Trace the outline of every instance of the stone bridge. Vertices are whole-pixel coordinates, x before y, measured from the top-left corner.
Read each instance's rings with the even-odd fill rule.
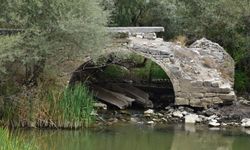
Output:
[[[108,28],[109,32],[114,33],[116,38],[125,38],[125,42],[119,45],[123,49],[134,52],[157,63],[166,73],[170,79],[173,85],[175,96],[175,105],[187,105],[195,107],[205,107],[217,104],[226,104],[231,102],[236,99],[236,96],[233,89],[234,83],[234,61],[228,53],[218,44],[210,41],[204,38],[197,41],[187,47],[182,46],[172,42],[166,42],[161,38],[156,38],[156,33],[165,31],[163,27],[112,27]],[[0,29],[0,35],[6,35],[15,34],[19,32],[23,32],[23,30],[17,29]]]
[[[166,42],[161,38],[156,38],[156,32],[161,32],[165,29],[161,27],[114,27],[109,29],[109,31],[124,36],[115,36],[120,38],[125,36],[129,42],[121,44],[129,50],[134,52],[155,62],[164,70],[169,77],[173,85],[175,96],[175,105],[187,105],[195,107],[207,107],[216,104],[226,104],[231,102],[236,99],[233,87],[234,83],[234,61],[228,53],[218,44],[210,41],[204,38],[197,41],[187,47],[182,46],[172,42]]]

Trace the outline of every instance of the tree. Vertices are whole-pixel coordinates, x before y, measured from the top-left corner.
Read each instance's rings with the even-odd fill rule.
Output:
[[[27,83],[34,82],[39,75],[43,70],[49,58],[53,58],[55,61],[68,58],[69,57],[79,57],[85,54],[97,51],[105,44],[106,34],[105,27],[107,20],[107,13],[103,11],[99,4],[99,0],[70,0],[72,1],[64,0],[12,0],[8,1],[4,1],[2,5],[0,21],[0,27],[11,28],[18,28],[24,31],[18,34],[19,35],[1,37],[0,54],[1,59],[0,62],[0,68],[6,68],[7,64],[12,62],[21,63],[25,66]],[[11,71],[10,67],[7,71]]]

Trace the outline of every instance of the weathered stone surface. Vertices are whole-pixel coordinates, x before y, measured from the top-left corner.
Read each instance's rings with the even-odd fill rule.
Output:
[[[235,94],[236,93],[232,92],[228,94],[219,94],[218,97],[223,100],[233,100],[231,99],[235,100],[236,98]]]
[[[220,122],[219,124],[217,120],[213,119],[209,121],[209,126],[214,127],[219,127],[221,125]]]
[[[170,78],[177,96],[175,102],[176,105],[190,105],[196,107],[205,107],[220,103],[224,100],[229,101],[235,100],[235,95],[233,91],[234,73],[234,61],[226,52],[221,46],[208,40],[204,38],[197,41],[188,48],[186,47],[180,47],[180,46],[170,42],[165,42],[161,40],[150,40],[132,37],[130,37],[130,41],[129,48],[133,51],[154,61],[161,66],[166,73]],[[170,61],[162,61],[162,59],[157,59],[160,55],[164,55],[168,56]],[[204,65],[205,62],[208,65]],[[203,59],[208,58],[210,59]]]
[[[242,122],[241,126],[246,128],[250,128],[250,119],[248,118],[244,118],[246,119],[242,119],[241,124]]]
[[[192,95],[191,96],[195,98],[204,98],[204,94],[202,93],[192,93]]]
[[[202,104],[201,99],[199,99],[191,98],[190,101],[190,105],[194,107],[204,107]]]
[[[178,96],[175,100],[175,104],[178,105],[189,105],[190,104],[188,99],[184,98],[180,98]]]
[[[188,114],[190,115],[186,115],[185,118],[185,123],[191,124],[195,124],[198,120],[199,122],[199,116],[195,114]]]
[[[109,27],[108,30],[110,32],[119,33],[124,32],[133,33],[131,34],[136,33],[151,33],[160,32],[164,32],[164,28],[162,27]]]
[[[164,31],[164,28],[160,27],[118,27],[114,28],[109,28],[109,32],[120,33],[128,33],[129,37],[126,37],[126,44],[117,43],[119,49],[131,51],[146,58],[150,59],[159,65],[166,73],[172,82],[176,98],[175,99],[175,105],[189,105],[195,107],[205,107],[220,103],[227,103],[236,99],[233,89],[234,81],[234,62],[232,58],[220,45],[204,38],[195,42],[190,47],[184,47],[172,42],[166,42],[161,38],[156,38],[154,33]]]
[[[182,112],[180,111],[174,111],[172,115],[175,117],[182,118],[183,116]]]
[[[154,114],[154,110],[152,109],[148,109],[148,110],[143,113],[145,114]]]
[[[213,104],[222,104],[223,102],[223,100],[218,97],[213,97]]]

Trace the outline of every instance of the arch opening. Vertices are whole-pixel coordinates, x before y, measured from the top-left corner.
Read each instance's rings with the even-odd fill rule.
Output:
[[[138,54],[131,52],[122,52],[118,53],[113,53],[100,57],[96,61],[90,60],[86,62],[77,69],[73,74],[70,80],[70,86],[80,82],[88,86],[93,93],[96,99],[101,102],[105,103],[110,108],[115,108],[126,109],[124,108],[137,109],[146,108],[163,109],[170,105],[174,105],[175,101],[175,97],[174,88],[170,78],[164,70],[156,63],[150,59],[144,57]]]

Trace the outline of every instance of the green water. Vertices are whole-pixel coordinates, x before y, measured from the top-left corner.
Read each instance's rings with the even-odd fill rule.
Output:
[[[213,130],[205,128],[198,129],[191,126],[181,126],[159,127],[153,127],[130,125],[119,126],[110,128],[100,129],[79,130],[75,131],[67,130],[29,130],[21,131],[24,136],[27,140],[34,139],[43,150],[115,150],[250,150],[250,135],[240,129],[230,130]]]

